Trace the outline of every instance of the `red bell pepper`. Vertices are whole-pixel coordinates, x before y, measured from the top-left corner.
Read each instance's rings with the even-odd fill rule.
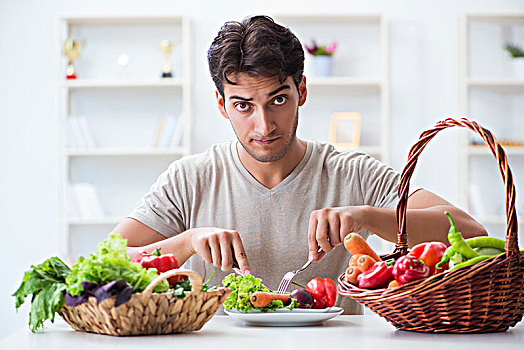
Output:
[[[314,278],[308,282],[306,286],[306,290],[312,294],[314,299],[313,308],[316,309],[322,309],[334,306],[337,299],[338,293],[337,287],[335,283],[332,279],[328,278]]]
[[[172,254],[160,254],[160,248],[157,248],[154,253],[148,253],[144,251],[141,251],[136,254],[132,261],[135,262],[140,263],[141,266],[147,269],[152,268],[156,268],[158,273],[159,274],[170,270],[179,268],[179,266],[175,256]],[[179,281],[187,279],[187,276],[182,275],[180,276],[175,276],[168,278],[168,281],[171,286],[175,286]]]
[[[153,254],[152,253],[148,253],[145,251],[138,251],[140,252],[136,253],[132,260],[132,262],[136,263],[140,263],[143,258],[147,256],[153,256]]]
[[[420,260],[413,256],[406,255],[399,258],[394,264],[392,273],[396,281],[402,284],[421,279],[424,279],[430,276],[430,268],[427,266]]]
[[[369,269],[357,276],[357,280],[360,288],[367,289],[374,289],[383,288],[387,287],[390,281],[394,279],[392,273],[393,267],[389,265],[384,261],[379,261],[372,265]]]
[[[440,269],[436,269],[435,265],[441,261],[443,255],[447,248],[445,244],[441,242],[428,242],[426,243],[421,243],[413,247],[408,255],[413,256],[420,260],[424,262],[424,264],[430,268],[430,275],[444,271],[448,269],[448,264],[443,265]]]

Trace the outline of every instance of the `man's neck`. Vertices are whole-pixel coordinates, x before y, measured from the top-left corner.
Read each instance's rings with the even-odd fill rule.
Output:
[[[291,173],[304,157],[307,147],[307,143],[304,141],[296,138],[294,143],[284,157],[274,162],[260,162],[247,153],[240,143],[237,144],[237,150],[240,161],[246,170],[260,183],[266,188],[271,189],[279,184]]]

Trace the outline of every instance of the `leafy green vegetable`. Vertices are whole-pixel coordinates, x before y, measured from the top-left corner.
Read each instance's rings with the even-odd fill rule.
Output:
[[[96,253],[90,254],[88,258],[79,257],[66,278],[67,292],[73,296],[77,296],[81,294],[83,290],[81,283],[87,281],[101,284],[105,284],[112,281],[123,280],[128,284],[134,286],[133,292],[142,292],[150,283],[154,279],[158,276],[156,269],[145,269],[140,264],[131,262],[130,258],[127,254],[127,241],[118,234],[111,233],[107,239],[100,243]],[[164,280],[154,288],[154,292],[163,292],[169,289],[168,282]]]
[[[191,291],[192,289],[192,285],[189,279],[185,280],[182,280],[177,283],[173,288],[172,290],[172,294],[178,298],[182,299],[186,297],[185,292],[187,291]],[[202,284],[201,291],[205,292],[208,291],[213,290],[217,286],[213,286],[209,287],[208,283],[209,283],[211,279],[214,274],[213,270],[208,280]]]
[[[69,267],[61,260],[57,257],[53,257],[36,266],[33,265],[29,271],[25,272],[23,280],[19,288],[12,294],[16,299],[16,310],[24,303],[27,296],[32,294],[32,301],[29,324],[33,333],[43,326],[43,322],[48,319],[54,322],[55,313],[61,310],[65,302],[64,290],[66,289],[66,285],[65,280],[70,271]]]
[[[280,308],[288,308],[291,310],[298,306],[296,299],[291,299],[291,303],[286,307],[281,300],[274,300],[266,306],[261,308],[253,306],[250,300],[252,294],[258,291],[267,292],[272,292],[267,287],[263,285],[261,279],[255,277],[249,274],[242,276],[236,276],[233,272],[223,279],[222,284],[226,287],[231,289],[232,293],[228,296],[224,302],[224,307],[228,309],[235,309],[238,311],[246,313],[249,311],[259,310],[262,312],[274,311]]]

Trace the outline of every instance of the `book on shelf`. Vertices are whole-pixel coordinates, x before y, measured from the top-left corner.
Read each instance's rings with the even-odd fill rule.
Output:
[[[178,147],[182,145],[185,127],[185,119],[184,115],[180,115],[178,118],[171,138],[170,147],[175,148],[173,147]]]
[[[71,148],[94,148],[95,144],[92,132],[90,127],[85,116],[70,116],[65,119],[65,123],[64,127],[66,142],[67,146]]]
[[[179,146],[183,137],[184,129],[184,124],[185,124],[183,116],[177,116],[173,114],[169,114],[165,115],[162,115],[158,121],[157,126],[153,140],[152,147],[155,148],[170,148]]]
[[[86,182],[81,182],[79,183],[72,183],[68,184],[66,189],[65,208],[66,215],[69,217],[78,217],[84,219],[97,218],[101,218],[105,217],[104,211],[103,211],[98,191],[94,185]]]
[[[159,120],[157,126],[155,133],[154,139],[153,140],[152,147],[154,148],[158,147],[159,143],[160,143],[160,139],[162,136],[164,125],[166,120],[166,116],[164,115],[162,115]]]

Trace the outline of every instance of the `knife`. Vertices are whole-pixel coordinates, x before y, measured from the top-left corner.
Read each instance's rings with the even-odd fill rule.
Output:
[[[233,254],[233,265],[232,270],[239,275],[243,277],[244,277],[244,275],[241,271],[238,263],[235,256]]]

